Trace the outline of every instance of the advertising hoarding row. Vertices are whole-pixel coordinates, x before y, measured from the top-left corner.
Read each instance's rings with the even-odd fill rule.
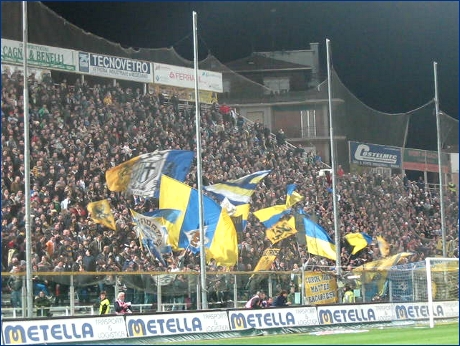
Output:
[[[21,321],[7,320],[2,321],[2,336],[4,345],[32,344],[54,344],[86,342],[132,338],[197,334],[255,329],[260,330],[276,328],[288,328],[343,324],[358,324],[412,320],[429,320],[428,303],[417,303],[396,303],[316,306],[306,306],[279,308],[220,310],[199,312],[177,312],[139,315],[111,316],[99,316],[78,318],[25,320]],[[438,319],[449,318],[459,318],[459,301],[440,301],[433,304],[434,317]]]
[[[7,63],[17,65],[22,65],[26,54],[28,66],[43,68],[54,70],[78,73],[107,78],[112,78],[144,83],[151,83],[195,90],[195,80],[194,69],[127,58],[54,47],[29,43],[24,51],[23,42],[1,38],[1,54],[2,64]],[[223,93],[222,73],[203,70],[198,70],[198,89],[214,93]]]

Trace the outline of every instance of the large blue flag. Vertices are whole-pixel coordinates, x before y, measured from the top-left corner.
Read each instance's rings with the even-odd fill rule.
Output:
[[[205,186],[204,189],[209,192],[213,193],[218,200],[221,201],[226,197],[233,205],[237,205],[249,203],[250,199],[256,188],[259,182],[268,175],[272,171],[268,170],[259,171],[234,180],[230,180],[226,182],[218,183],[213,185]]]
[[[203,208],[204,240],[201,239],[199,229],[199,214],[198,191],[187,185],[165,175],[161,177],[160,200],[160,209],[177,209],[182,212],[177,219],[174,230],[169,233],[169,243],[175,248],[187,248],[196,253],[200,251],[202,240],[206,251],[206,258],[214,258],[220,265],[234,265],[237,260],[237,237],[235,228],[232,221],[226,211],[213,200],[209,197],[203,195]]]

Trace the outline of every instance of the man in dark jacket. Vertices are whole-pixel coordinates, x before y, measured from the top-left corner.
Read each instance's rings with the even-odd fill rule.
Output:
[[[44,291],[40,291],[38,296],[35,297],[34,302],[37,309],[37,316],[42,316],[51,317],[53,313],[50,313],[50,307],[52,303],[50,299],[46,296]]]
[[[287,296],[288,294],[286,290],[281,290],[279,294],[275,299],[273,303],[273,306],[276,307],[280,307],[289,306],[290,304],[291,303],[287,301]]]

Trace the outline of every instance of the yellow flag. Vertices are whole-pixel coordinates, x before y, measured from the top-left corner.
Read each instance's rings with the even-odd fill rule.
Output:
[[[265,271],[270,269],[272,264],[276,258],[280,250],[281,249],[272,248],[268,248],[266,249],[265,249],[262,256],[254,269],[254,272],[259,271]]]
[[[107,199],[104,200],[93,202],[88,203],[87,208],[89,213],[91,217],[96,223],[101,224],[116,231],[116,227],[114,217],[110,207],[110,205]]]
[[[222,209],[216,228],[212,242],[208,250],[206,248],[206,259],[209,260],[214,257],[218,265],[227,266],[232,266],[236,264],[238,259],[238,247],[237,234],[233,223],[230,217],[224,209]]]
[[[386,257],[389,255],[390,251],[390,247],[389,245],[383,237],[379,236],[376,237],[378,243],[378,247],[382,257]]]
[[[401,260],[409,256],[413,255],[413,253],[407,252],[402,252],[383,259],[373,261],[365,264],[353,269],[353,273],[363,273],[361,280],[364,283],[369,283],[374,280],[376,281],[379,292],[383,292],[383,287],[386,280],[388,274],[388,270],[393,266],[397,265]]]
[[[106,179],[107,185],[109,190],[117,192],[124,191],[128,188],[133,170],[133,166],[139,161],[139,156],[131,159],[125,162],[106,171]]]
[[[292,215],[288,220],[282,220],[278,222],[270,228],[266,230],[266,237],[274,244],[292,235],[297,233],[295,226],[295,219]]]
[[[174,250],[177,250],[179,241],[180,232],[186,213],[192,188],[189,186],[165,175],[161,176],[161,183],[159,203],[160,209],[176,209],[182,212],[181,213],[174,223],[174,227],[168,231],[169,236],[168,241]]]

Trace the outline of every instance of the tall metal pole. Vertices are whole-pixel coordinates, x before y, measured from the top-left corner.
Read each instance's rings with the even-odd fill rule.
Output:
[[[202,302],[201,307],[203,309],[207,309],[208,307],[206,283],[206,263],[205,240],[203,209],[202,182],[201,139],[200,105],[199,94],[199,90],[198,57],[197,28],[197,15],[195,11],[193,11],[193,26],[194,58],[195,86],[196,117],[196,130],[197,152],[197,186],[198,192],[199,214],[200,251],[200,269]]]
[[[334,225],[335,235],[336,257],[336,272],[338,278],[341,274],[341,257],[340,240],[337,204],[336,187],[336,179],[335,156],[334,135],[333,128],[332,105],[331,71],[330,64],[330,40],[326,38],[327,60],[328,91],[329,120],[330,130],[330,141],[332,176],[332,187],[333,205]]]
[[[24,112],[23,116],[24,126],[24,154],[25,182],[24,186],[25,214],[25,223],[26,255],[26,274],[27,302],[27,315],[29,318],[33,317],[33,294],[32,271],[32,251],[31,228],[31,214],[30,183],[30,165],[29,130],[29,106],[28,83],[27,45],[28,39],[27,3],[27,1],[22,1],[23,15],[23,59],[24,81],[23,95],[24,105]]]
[[[444,188],[442,166],[442,155],[441,148],[442,150],[441,141],[441,132],[439,110],[438,88],[437,77],[437,62],[433,62],[434,74],[435,95],[434,99],[435,103],[436,121],[437,127],[437,141],[438,163],[438,168],[440,191],[440,209],[442,244],[443,257],[447,257],[446,236],[445,218],[444,209]]]

